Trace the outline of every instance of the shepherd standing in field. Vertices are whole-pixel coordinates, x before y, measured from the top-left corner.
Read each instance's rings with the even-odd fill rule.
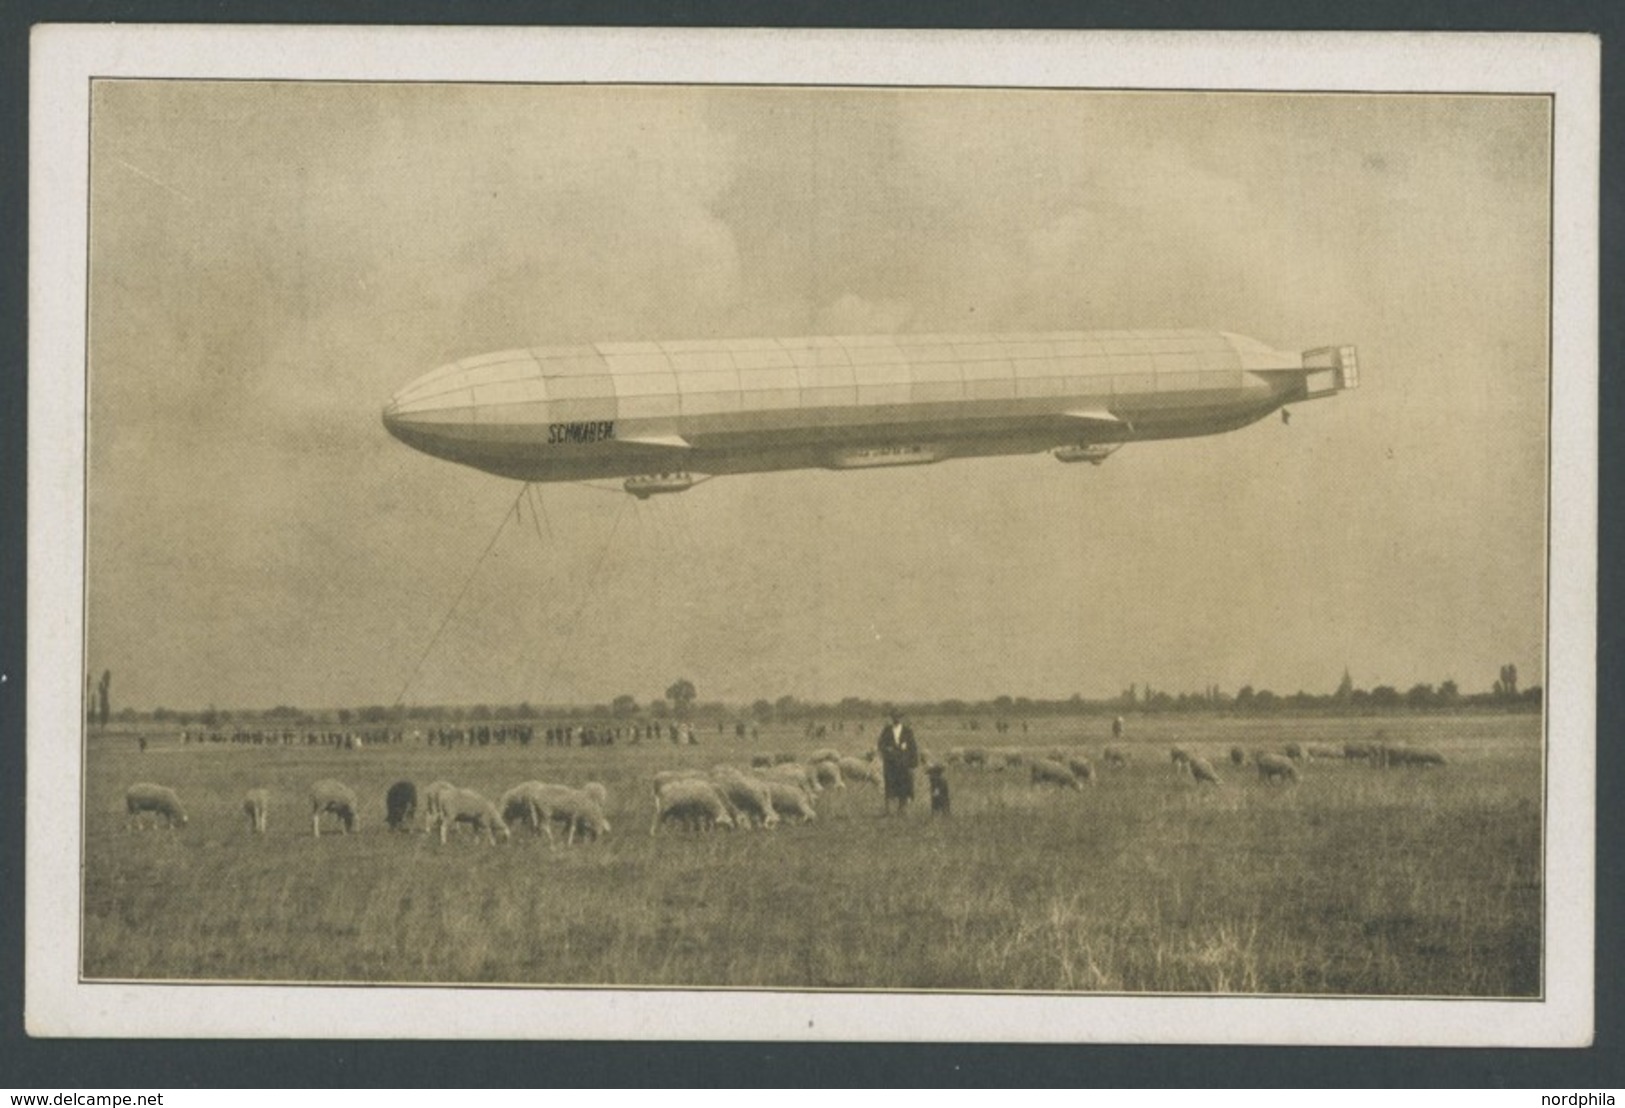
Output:
[[[902,722],[901,713],[894,709],[890,713],[890,724],[883,728],[878,743],[878,749],[883,768],[884,790],[883,812],[889,813],[892,800],[896,800],[900,814],[915,794],[913,772],[919,761],[919,751],[912,730]]]

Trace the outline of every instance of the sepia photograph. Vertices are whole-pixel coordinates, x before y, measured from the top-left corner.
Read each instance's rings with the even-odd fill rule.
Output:
[[[31,1031],[104,1035],[146,1004],[174,1014],[173,1034],[390,1034],[332,1013],[421,1002],[418,1036],[876,1038],[866,1009],[917,1038],[1149,1038],[1575,1044],[1589,1036],[1594,461],[1595,209],[1585,210],[1585,120],[1595,121],[1596,53],[1547,35],[1486,83],[1474,42],[1442,41],[1426,87],[1378,35],[1325,55],[1297,36],[988,36],[900,43],[859,35],[815,64],[793,34],[474,36],[448,69],[430,31],[302,38],[297,30],[76,32],[58,45],[68,116],[33,179],[66,217],[42,242],[68,277],[31,293],[69,339],[34,351],[33,379],[58,393],[32,446],[55,457],[63,500],[31,497],[30,533],[62,615],[30,626],[57,708],[31,717],[30,821],[29,913]]]

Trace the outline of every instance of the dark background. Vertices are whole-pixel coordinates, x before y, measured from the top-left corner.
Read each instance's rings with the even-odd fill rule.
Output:
[[[1618,630],[1622,522],[1617,499],[1621,458],[1620,311],[1619,70],[1623,7],[1617,4],[1395,0],[1362,3],[1198,2],[1041,4],[727,2],[483,2],[467,5],[411,0],[392,3],[169,0],[115,2],[10,0],[0,14],[0,308],[0,731],[0,1088],[105,1088],[731,1085],[1474,1087],[1518,1087],[1567,1092],[1625,1087],[1620,1001],[1622,827],[1620,750],[1611,744],[1620,724],[1621,682]],[[1596,1043],[1585,1051],[1096,1046],[724,1044],[31,1040],[22,1033],[27,391],[26,359],[28,34],[38,22],[317,22],[349,24],[392,23],[1055,29],[1560,31],[1601,34],[1603,97],[1599,572],[1597,974]]]

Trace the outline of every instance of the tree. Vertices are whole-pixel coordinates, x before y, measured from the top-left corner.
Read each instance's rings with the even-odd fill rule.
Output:
[[[1354,687],[1349,670],[1345,667],[1343,675],[1334,695],[1334,699],[1340,703],[1347,703],[1352,697]]]
[[[1447,705],[1453,704],[1459,699],[1459,689],[1457,683],[1452,679],[1447,679],[1440,684],[1437,693],[1437,697],[1440,703]]]
[[[764,698],[759,698],[751,705],[751,714],[758,722],[766,722],[772,719],[774,709],[772,703]]]
[[[626,719],[636,715],[638,708],[636,699],[629,694],[622,694],[615,697],[610,706],[611,714],[618,719]]]
[[[693,683],[685,678],[679,678],[665,691],[665,698],[673,704],[674,714],[681,718],[686,717],[697,695],[697,691]]]

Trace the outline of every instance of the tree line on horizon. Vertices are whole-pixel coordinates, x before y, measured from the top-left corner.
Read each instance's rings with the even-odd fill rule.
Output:
[[[656,720],[752,721],[759,724],[795,722],[817,718],[864,719],[878,717],[894,705],[917,716],[968,717],[1005,717],[1139,713],[1214,713],[1261,715],[1276,713],[1371,714],[1465,710],[1538,711],[1543,699],[1540,685],[1519,689],[1516,666],[1508,664],[1488,691],[1464,694],[1452,678],[1435,685],[1420,683],[1403,690],[1390,684],[1358,689],[1346,671],[1335,692],[1282,694],[1245,684],[1233,694],[1212,685],[1199,692],[1174,693],[1136,682],[1113,698],[1088,699],[1079,694],[1060,699],[1001,696],[975,701],[953,698],[931,701],[895,702],[852,696],[833,703],[805,700],[786,694],[772,701],[762,697],[747,705],[700,701],[695,683],[684,677],[672,682],[663,695],[642,703],[626,692],[603,704],[535,705],[531,703],[454,705],[434,704],[307,709],[283,704],[267,710],[209,708],[185,711],[156,708],[146,713],[126,707],[115,715],[121,723],[142,720],[208,727],[251,721],[281,725],[385,726],[390,724],[593,718],[626,722]],[[106,726],[109,716],[105,683],[91,700],[90,721]]]

